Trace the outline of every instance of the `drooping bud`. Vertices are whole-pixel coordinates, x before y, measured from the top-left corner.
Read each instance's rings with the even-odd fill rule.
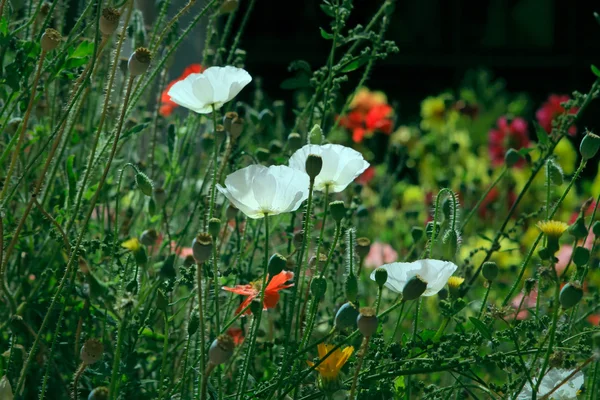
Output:
[[[553,159],[549,159],[546,164],[547,172],[549,180],[553,185],[558,186],[562,185],[564,182],[564,175],[562,169]]]
[[[212,237],[216,237],[219,235],[220,231],[221,224],[221,220],[217,218],[211,218],[208,222],[208,230],[209,232]]]
[[[409,280],[405,285],[402,293],[403,299],[407,301],[414,300],[420,297],[425,291],[427,287],[427,283],[418,275],[416,275]]]
[[[291,133],[288,135],[287,142],[287,147],[291,152],[295,152],[297,150],[302,147],[302,139],[299,133]]]
[[[576,247],[573,253],[573,261],[577,267],[581,267],[585,265],[589,262],[590,256],[590,250],[584,247],[578,246],[580,247]]]
[[[356,326],[357,316],[358,318],[359,313],[355,305],[351,302],[347,302],[341,306],[336,314],[335,319],[334,327],[339,330],[343,330],[347,328],[354,327]]]
[[[97,387],[91,391],[88,397],[88,400],[109,400],[109,389],[106,387]]]
[[[83,345],[80,352],[80,357],[82,362],[88,365],[92,365],[99,361],[102,357],[104,350],[103,344],[99,340],[91,338],[87,340]]]
[[[145,174],[141,172],[138,172],[135,176],[135,180],[138,187],[142,192],[144,195],[148,196],[152,196],[154,187],[152,182],[150,178]]]
[[[315,145],[319,145],[323,144],[324,140],[324,137],[323,132],[320,126],[321,125],[315,124],[311,130],[308,135],[309,143]]]
[[[347,300],[351,302],[355,302],[357,298],[358,294],[358,282],[357,277],[353,274],[351,274],[346,277],[345,284],[345,288],[346,296]]]
[[[388,277],[388,271],[382,268],[379,268],[375,270],[375,280],[378,285],[380,289],[384,286],[387,281]]]
[[[225,334],[217,337],[212,343],[209,349],[208,353],[208,357],[211,362],[216,365],[222,364],[228,361],[232,357],[235,346],[233,339],[230,335]]]
[[[323,165],[323,161],[321,156],[313,154],[309,154],[306,160],[305,166],[306,172],[310,178],[310,179],[314,181],[314,179],[318,176],[321,171]]]
[[[340,223],[342,221],[346,214],[346,209],[345,205],[343,201],[333,201],[329,203],[329,205],[330,211],[333,218],[336,223]]]
[[[102,14],[100,18],[99,24],[99,28],[102,34],[106,36],[112,35],[119,25],[120,16],[121,16],[120,12],[116,9],[111,7],[107,7],[102,10]]]
[[[42,50],[46,52],[51,51],[58,47],[62,40],[62,35],[56,30],[48,27],[44,33],[41,38],[41,46]]]
[[[143,245],[148,246],[153,246],[156,242],[158,239],[158,234],[156,230],[154,229],[150,229],[148,230],[144,230],[140,236],[140,241]]]
[[[431,239],[434,227],[434,223],[433,221],[429,221],[426,226],[426,227],[425,231],[428,239]],[[441,231],[441,226],[439,222],[436,225],[436,238],[439,237],[440,229]]]
[[[516,165],[522,158],[520,154],[515,149],[511,148],[506,152],[505,157],[505,162],[506,166],[510,168]]]
[[[311,294],[317,299],[322,299],[326,292],[327,286],[327,280],[324,278],[319,277],[315,277],[311,282],[310,286]]]
[[[192,250],[194,258],[198,264],[202,263],[208,260],[211,256],[213,243],[212,238],[209,234],[203,233],[199,233],[193,241],[192,244]]]
[[[583,295],[583,290],[581,286],[577,283],[567,283],[560,292],[559,300],[561,305],[564,309],[568,309],[576,305],[582,299]]]
[[[371,337],[377,331],[378,325],[378,319],[376,315],[375,309],[368,307],[364,307],[360,309],[359,314],[357,318],[357,327],[358,329],[364,337]]]
[[[495,262],[489,261],[490,262],[485,262],[482,267],[482,274],[485,279],[489,281],[492,281],[496,279],[498,275],[499,270],[497,265]]]
[[[423,228],[419,227],[412,227],[411,232],[411,236],[413,240],[413,243],[418,243],[421,239],[423,236],[424,232]]]
[[[128,63],[128,69],[131,76],[138,76],[144,74],[148,69],[152,58],[150,51],[146,48],[140,47],[135,50],[130,57]]]
[[[287,259],[282,255],[278,253],[274,253],[270,258],[268,264],[268,273],[271,278],[277,275],[283,271],[287,264]]]
[[[574,224],[569,227],[569,233],[573,236],[578,239],[582,239],[586,237],[588,234],[588,230],[585,224],[585,221],[583,217],[578,217],[575,222]]]
[[[600,149],[600,136],[594,134],[588,131],[582,140],[580,144],[580,153],[583,160],[588,160],[593,158],[597,154]]]

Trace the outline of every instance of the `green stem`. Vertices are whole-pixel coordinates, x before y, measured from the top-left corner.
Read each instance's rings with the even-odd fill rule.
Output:
[[[492,283],[492,281],[488,281],[488,287],[486,290],[482,303],[481,308],[478,315],[478,319],[481,319],[486,307],[488,297],[491,289]]]
[[[442,336],[444,331],[448,325],[451,320],[451,318],[449,317],[445,317],[440,326],[433,339],[432,338],[433,342],[438,342]]]
[[[473,216],[477,211],[483,202],[496,185],[503,179],[506,174],[508,170],[505,166],[499,175],[480,198],[463,221],[461,226],[461,230],[463,230]]]
[[[361,352],[358,356],[357,365],[356,365],[350,393],[349,400],[354,400],[357,387],[358,379],[361,368],[364,360],[368,351],[369,342],[371,337],[365,337],[363,340]]]
[[[164,335],[162,359],[160,375],[159,388],[159,399],[163,399],[163,394],[164,394],[163,390],[165,386],[164,384],[166,375],[166,370],[168,357],[169,343],[169,322],[168,313],[166,309],[163,311],[164,317],[164,322],[165,326],[164,331]],[[189,338],[188,343],[189,345]]]
[[[202,264],[198,264],[196,269],[197,281],[198,308],[199,312],[199,329],[198,333],[200,350],[200,371],[204,371],[206,364],[206,353],[205,332],[203,304],[202,281]],[[199,378],[198,379],[203,381],[203,374],[199,374]],[[198,391],[198,400],[202,400],[200,397],[201,391]]]
[[[118,335],[117,342],[113,358],[113,363],[110,383],[109,390],[109,400],[117,399],[118,387],[118,381],[120,380],[119,369],[120,371],[120,366],[121,348],[123,343],[125,330],[128,319],[129,319],[127,315],[124,315],[120,322],[117,335]]]
[[[214,131],[215,141],[213,153],[213,173],[210,191],[209,219],[213,217],[215,204],[216,194],[216,183],[218,171],[217,165],[218,161],[219,146],[217,137],[217,121],[216,110],[214,104],[212,106],[212,114],[214,126]]]

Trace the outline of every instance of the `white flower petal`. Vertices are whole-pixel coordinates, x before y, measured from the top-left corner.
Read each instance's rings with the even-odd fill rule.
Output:
[[[578,392],[584,383],[584,374],[579,370],[570,380],[556,390],[550,397],[555,400],[572,400],[577,399]],[[565,379],[573,373],[573,370],[559,369],[550,369],[543,378],[537,393],[537,397],[540,398],[549,392]],[[517,397],[517,400],[528,400],[532,398],[533,392],[531,385],[527,383]],[[533,378],[534,385],[537,381],[537,378]]]

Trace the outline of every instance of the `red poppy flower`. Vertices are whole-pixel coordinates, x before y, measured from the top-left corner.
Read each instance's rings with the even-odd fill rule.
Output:
[[[499,166],[504,164],[504,158],[507,151],[511,148],[518,150],[522,148],[526,148],[529,144],[528,132],[527,127],[527,122],[521,118],[515,118],[509,123],[505,116],[498,118],[497,125],[497,129],[492,129],[489,134],[489,151],[492,162],[494,166]],[[524,165],[525,159],[520,159],[516,165],[518,167]]]
[[[392,107],[388,104],[383,94],[376,92],[371,92],[366,89],[362,89],[353,100],[352,109],[347,115],[339,117],[339,124],[352,132],[352,138],[354,142],[359,143],[366,137],[372,136],[374,132],[378,131],[389,135],[392,133],[393,125],[391,117],[393,113]]]
[[[540,125],[549,134],[552,130],[552,121],[558,116],[564,114],[567,110],[560,104],[569,100],[569,95],[557,95],[555,94],[550,96],[547,100],[536,113],[536,117]],[[569,129],[569,135],[575,135],[578,129],[572,125]],[[574,107],[569,110],[568,114],[575,114],[578,112],[578,108]]]
[[[293,286],[293,284],[285,284],[294,277],[294,273],[289,271],[283,271],[275,276],[269,281],[265,290],[263,306],[264,310],[274,308],[277,304],[280,298],[279,291]],[[249,284],[243,285],[237,285],[234,287],[223,287],[224,290],[246,296],[246,298],[235,311],[237,315],[252,302],[255,298],[260,296],[262,278]],[[251,314],[250,308],[245,311],[246,315]]]
[[[191,74],[196,73],[202,73],[205,69],[199,64],[192,64],[186,67],[180,77],[175,80],[171,81],[164,90],[161,95],[161,105],[159,110],[159,114],[165,117],[169,116],[178,105],[172,101],[168,93],[171,87],[177,82],[182,80],[186,78]]]
[[[494,205],[499,199],[501,194],[498,188],[494,187],[488,194],[482,202],[478,210],[478,215],[482,218],[488,218],[494,215],[495,212]],[[516,201],[516,195],[513,190],[509,190],[507,194],[506,203],[506,210],[510,209]]]
[[[375,168],[371,166],[370,166],[358,177],[354,181],[362,185],[367,185],[375,176]]]
[[[245,338],[243,334],[245,332],[241,329],[232,327],[227,330],[227,334],[232,338],[235,346],[242,344]]]

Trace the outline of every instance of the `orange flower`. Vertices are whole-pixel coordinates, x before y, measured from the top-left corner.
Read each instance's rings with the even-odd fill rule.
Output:
[[[365,88],[361,88],[354,97],[350,105],[351,111],[345,116],[338,117],[340,125],[352,131],[352,138],[354,142],[361,143],[364,137],[371,137],[376,130],[388,135],[391,134],[393,127],[392,117],[393,113],[393,109],[387,102],[386,96],[381,92],[372,92]]]
[[[294,273],[289,271],[283,271],[275,276],[269,281],[265,290],[263,305],[264,310],[274,308],[277,304],[280,298],[279,291],[293,286],[293,284],[285,284],[294,277]],[[237,315],[252,302],[255,298],[260,296],[262,279],[258,280],[245,285],[237,285],[234,287],[223,287],[224,290],[246,296],[246,298],[235,311]],[[246,315],[251,314],[250,308],[245,311]]]
[[[199,64],[192,64],[186,67],[180,77],[175,80],[171,81],[164,90],[161,95],[161,105],[159,111],[159,115],[166,117],[170,115],[173,111],[175,107],[179,105],[172,101],[168,93],[171,87],[177,82],[182,80],[186,78],[190,75],[194,73],[202,73],[205,69]]]
[[[233,339],[233,342],[235,346],[242,344],[245,338],[243,334],[244,333],[242,329],[240,328],[236,328],[232,327],[227,330],[227,334]]]

